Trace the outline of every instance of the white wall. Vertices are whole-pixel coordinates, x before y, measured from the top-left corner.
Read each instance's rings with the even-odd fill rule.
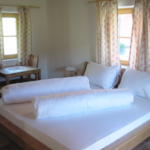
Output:
[[[119,8],[123,7],[127,7],[134,6],[135,0],[119,0],[118,3],[118,7],[121,7]]]
[[[48,69],[48,78],[63,77],[65,72],[65,70],[64,72],[66,66],[71,65],[76,66],[78,70],[78,74],[82,74],[81,73],[83,67],[83,63],[86,61],[94,60],[95,42],[95,28],[96,24],[95,5],[91,5],[87,4],[88,0],[51,0],[47,1],[47,6],[49,6],[49,11],[47,11],[47,15],[48,23],[50,27],[49,33],[50,45],[49,53],[48,66],[52,69]]]
[[[83,63],[86,61],[95,61],[95,47],[96,25],[96,16],[95,3],[89,4],[86,3],[90,0],[47,0],[47,23],[49,27],[49,45],[50,43],[48,54],[48,78],[63,77],[65,72],[65,70],[64,72],[66,66],[71,65],[76,66],[78,70],[78,74],[82,74],[81,73],[83,67]],[[119,0],[119,7],[126,7],[133,6],[134,4],[134,0]]]
[[[38,6],[42,8],[38,9],[33,9],[31,10],[32,30],[32,34],[33,50],[33,54],[39,55],[39,68],[41,68],[41,73],[42,79],[48,78],[47,77],[47,57],[48,45],[47,32],[46,15],[46,0],[0,0],[0,4],[9,5],[17,5],[34,6]],[[8,11],[12,12],[18,9],[14,8],[8,7],[3,7],[4,12],[5,11],[9,10]],[[4,62],[4,66],[11,64],[15,64],[15,61],[10,61],[12,62]]]
[[[40,59],[39,60],[39,68],[41,68],[42,75],[42,79],[46,78],[50,78],[63,77],[65,74],[65,68],[69,65],[77,66],[78,71],[80,75],[82,70],[84,61],[91,61],[89,60],[95,61],[95,47],[96,25],[96,16],[95,3],[87,4],[88,0],[0,0],[0,4],[13,5],[30,5],[42,7],[39,9],[32,9],[32,21],[33,39],[32,37],[33,45],[33,53],[39,55]],[[134,0],[119,0],[119,7],[125,7],[134,5]],[[6,62],[8,64],[10,63]]]

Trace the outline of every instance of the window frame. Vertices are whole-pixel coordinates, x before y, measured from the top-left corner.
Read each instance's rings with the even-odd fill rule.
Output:
[[[132,12],[133,8],[121,8],[119,9],[118,10],[118,16],[121,14],[132,14]],[[120,59],[121,65],[129,66],[127,65],[129,65],[129,61],[123,60]],[[118,36],[118,40],[120,38],[126,38],[131,39],[131,37],[122,37]]]
[[[19,37],[18,36],[18,32],[17,28],[18,22],[18,14],[16,13],[2,13],[2,19],[3,17],[8,18],[16,18],[16,36],[13,37]],[[6,55],[4,54],[4,50],[3,52],[3,58],[4,60],[9,59],[14,59],[18,57],[18,54]],[[4,38],[5,37],[11,37],[13,36],[4,36],[3,34],[3,40]],[[17,46],[18,44],[18,38],[17,40]],[[3,41],[3,46],[4,44],[4,39]]]

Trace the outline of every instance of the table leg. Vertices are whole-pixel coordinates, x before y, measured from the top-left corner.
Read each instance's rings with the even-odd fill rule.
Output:
[[[38,80],[38,73],[36,73],[35,76],[35,80]]]
[[[32,75],[28,75],[28,79],[30,80],[31,76]]]
[[[23,76],[20,76],[21,81],[23,81]]]
[[[6,85],[9,85],[9,77],[6,76]]]
[[[38,80],[41,80],[41,70],[39,70],[38,75]]]

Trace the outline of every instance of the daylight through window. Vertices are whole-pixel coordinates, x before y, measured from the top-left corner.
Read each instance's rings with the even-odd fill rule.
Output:
[[[118,12],[118,45],[119,53],[122,66],[123,65],[128,65],[129,58],[130,48],[131,39],[132,29],[132,9],[130,8],[126,9],[119,9]]]
[[[3,34],[3,40],[4,52],[3,59],[6,59],[17,58],[17,19],[18,15],[16,14],[2,14],[2,18]]]

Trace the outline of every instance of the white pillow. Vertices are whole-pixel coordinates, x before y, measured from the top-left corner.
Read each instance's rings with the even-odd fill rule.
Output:
[[[90,90],[89,81],[87,77],[79,76],[77,77],[58,78],[53,79],[49,79],[36,81],[21,83],[14,84],[8,85],[2,88],[2,99],[5,104],[20,103],[26,102],[30,102],[33,97],[38,96],[50,95],[62,93],[68,93],[73,92],[86,90]]]
[[[125,72],[123,76],[120,84],[118,88],[127,88],[131,89],[134,93],[134,95],[140,96],[145,98],[149,100],[150,100],[150,73],[146,72],[136,71],[138,70],[133,70],[129,68],[125,71]]]
[[[87,66],[84,76],[88,77],[89,79],[90,84],[98,86],[104,89],[111,89],[117,84],[119,77],[118,78],[120,67],[119,65],[118,65],[110,67],[107,67],[103,65],[92,62],[90,62]]]

